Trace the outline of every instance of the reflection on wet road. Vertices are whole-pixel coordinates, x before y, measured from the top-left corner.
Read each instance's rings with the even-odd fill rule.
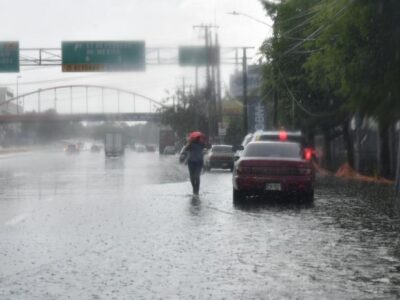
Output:
[[[400,223],[395,214],[390,215],[374,206],[380,198],[373,202],[343,184],[322,181],[317,189],[315,204],[306,206],[291,203],[267,202],[235,207],[232,203],[231,176],[229,172],[213,172],[203,175],[200,199],[193,199],[185,167],[177,164],[177,157],[160,157],[156,154],[128,153],[122,159],[105,159],[103,154],[83,153],[76,155],[50,153],[18,155],[0,159],[0,299],[191,299],[268,299],[285,298],[308,299],[359,299],[400,298],[400,240],[398,234]]]

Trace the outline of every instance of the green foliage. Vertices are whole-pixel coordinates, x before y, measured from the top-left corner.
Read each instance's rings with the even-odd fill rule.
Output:
[[[337,1],[329,0],[327,5],[321,6],[323,13],[320,18],[313,21],[314,27],[322,23],[325,18],[331,18],[335,17],[335,11],[329,8],[334,4],[345,8],[345,13],[336,21],[334,26],[328,26],[314,43],[315,47],[324,49],[320,52],[311,54],[305,67],[309,72],[310,82],[323,88],[332,87],[333,92],[338,96],[346,99],[346,109],[351,112],[358,110],[379,120],[380,124],[395,121],[399,116],[399,86],[397,82],[400,77],[399,53],[400,49],[400,42],[399,38],[400,30],[398,22],[400,15],[400,3],[396,1],[374,1],[370,0],[362,1]]]
[[[169,107],[165,108],[160,111],[162,116],[161,122],[166,125],[169,125],[176,133],[181,140],[184,140],[189,132],[194,131],[201,131],[208,135],[208,121],[206,117],[206,108],[207,106],[205,101],[204,92],[200,93],[197,97],[193,94],[185,95],[177,91],[172,97],[176,103],[175,103],[174,107]]]
[[[266,11],[274,20],[274,37],[266,41],[262,47],[268,62],[264,71],[265,89],[274,88],[279,94],[281,112],[280,117],[286,125],[291,118],[288,114],[291,98],[287,94],[287,86],[299,101],[295,112],[296,118],[295,125],[302,127],[312,126],[332,128],[341,122],[348,114],[358,110],[383,122],[391,122],[399,118],[400,104],[400,86],[397,81],[400,77],[400,6],[400,2],[395,0],[382,1],[368,0],[287,0],[278,4],[263,0]],[[307,114],[302,107],[314,114]],[[321,116],[332,114],[328,119]]]
[[[274,90],[278,98],[279,126],[299,128],[308,133],[313,132],[319,127],[334,128],[344,117],[339,113],[342,103],[341,99],[333,97],[330,89],[325,90],[321,86],[311,85],[307,71],[304,67],[313,49],[310,49],[309,42],[316,28],[311,24],[320,12],[320,0],[293,0],[282,2],[278,4],[265,1],[263,2],[268,14],[274,19],[274,36],[263,44],[262,49],[267,59],[267,63],[264,68],[264,89],[266,94],[269,89]]]
[[[227,129],[225,139],[225,143],[227,144],[236,145],[240,145],[242,141],[244,135],[243,126],[243,121],[242,117],[237,117],[235,118],[230,120]]]
[[[279,117],[284,126],[291,122],[305,131],[321,130],[326,135],[333,135],[337,127],[357,111],[366,116],[373,117],[379,122],[382,139],[381,152],[381,160],[383,165],[388,156],[387,128],[400,118],[400,86],[398,82],[400,75],[400,1],[396,0],[286,0],[279,3],[263,0],[264,6],[267,12],[274,21],[274,36],[263,44],[262,49],[267,60],[264,72],[264,89],[274,89],[279,98]],[[290,113],[292,100],[296,104],[294,121]]]

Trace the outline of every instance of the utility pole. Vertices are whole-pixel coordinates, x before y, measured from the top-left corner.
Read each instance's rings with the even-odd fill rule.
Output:
[[[191,85],[188,85],[187,82],[186,77],[182,76],[181,81],[181,88],[178,88],[179,92],[180,90],[180,95],[178,101],[180,100],[182,105],[186,108],[190,103],[187,101],[190,100],[191,89]]]
[[[19,114],[19,80],[21,77],[19,74],[16,78],[16,92],[17,102],[16,100],[17,108],[16,106],[17,110],[17,114]]]
[[[206,98],[208,106],[208,117],[209,121],[208,127],[209,135],[212,139],[216,133],[215,106],[215,101],[213,101],[213,89],[212,85],[213,83],[211,79],[211,67],[214,63],[211,59],[211,46],[212,42],[211,35],[211,28],[218,28],[218,26],[210,24],[203,24],[199,25],[193,26],[193,28],[199,28],[204,30],[205,39],[206,55]]]
[[[243,50],[242,73],[243,71],[243,127],[245,136],[248,132],[248,104],[247,85],[247,48],[244,47]]]
[[[278,119],[278,111],[279,109],[278,104],[279,106],[278,99],[279,95],[278,84],[278,70],[280,62],[278,58],[278,61],[274,63],[273,61],[272,66],[272,73],[273,79],[272,77],[273,91],[273,125],[275,129],[278,129],[279,122]]]
[[[276,89],[276,87],[274,87],[273,96],[273,125],[276,130],[278,127],[278,93]]]
[[[210,61],[212,61],[211,66],[211,99],[212,125],[212,129],[213,135],[217,137],[218,135],[218,114],[217,101],[216,80],[216,66],[214,60],[214,51],[213,53],[211,49],[215,49],[213,44],[212,43],[212,37],[210,32],[209,43],[210,43],[209,48],[209,53]]]
[[[295,105],[293,97],[292,98],[292,102],[291,100],[292,104],[291,111],[291,116],[292,126],[291,126],[294,131],[295,127]]]
[[[239,49],[236,48],[235,51],[235,71],[238,72],[239,72],[239,66],[238,68],[239,64],[239,52],[238,54]]]
[[[361,152],[361,133],[362,117],[359,111],[356,111],[355,116],[354,114],[355,128],[355,171],[360,172]],[[380,167],[379,158],[380,158],[379,131],[378,129],[378,136],[377,151],[378,168]]]
[[[198,66],[196,66],[195,69],[195,88],[194,97],[192,98],[194,101],[193,105],[194,107],[195,115],[195,119],[194,121],[196,130],[199,130],[199,115],[198,108],[199,110],[198,103],[199,99],[198,80]]]
[[[208,26],[204,27],[205,31],[205,44],[207,56],[206,61],[206,98],[208,105],[208,128],[209,136],[213,138],[213,117],[211,99],[211,87],[210,66],[210,61],[209,48],[210,50],[209,35],[210,29]]]
[[[198,66],[196,66],[195,69],[195,94],[197,97],[198,93]]]
[[[221,64],[220,59],[219,59],[216,70],[217,88],[217,93],[218,111],[218,120],[219,122],[223,122],[222,109],[221,89],[221,74],[220,70]],[[219,48],[219,43],[218,34],[216,34],[215,44],[217,48],[218,50]]]
[[[186,91],[185,84],[186,86],[185,81],[185,77],[182,77],[182,91],[183,97],[185,95]]]

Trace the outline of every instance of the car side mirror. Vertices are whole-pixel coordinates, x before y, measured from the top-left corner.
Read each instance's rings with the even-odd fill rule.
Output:
[[[239,155],[235,155],[233,158],[234,161],[236,161],[240,159],[240,156]]]

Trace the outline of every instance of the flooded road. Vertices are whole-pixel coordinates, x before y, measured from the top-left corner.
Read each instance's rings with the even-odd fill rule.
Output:
[[[203,174],[199,201],[192,198],[186,167],[177,164],[176,156],[160,157],[154,153],[127,153],[122,159],[105,159],[103,153],[82,153],[75,155],[53,152],[45,153],[10,155],[0,159],[0,299],[283,299],[396,299],[400,297],[400,222],[384,192],[374,188],[320,179],[313,206],[274,202],[235,206],[232,202],[231,173],[222,171]]]

